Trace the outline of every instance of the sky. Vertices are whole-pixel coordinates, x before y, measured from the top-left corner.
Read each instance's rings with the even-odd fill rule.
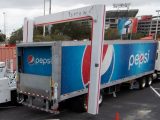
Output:
[[[2,13],[5,13],[6,32],[7,36],[10,36],[11,32],[21,27],[22,27],[23,23],[25,17],[32,18],[43,15],[43,6],[44,0],[0,0],[0,29],[3,33],[4,27],[4,14]],[[131,3],[130,9],[139,9],[139,12],[137,16],[146,15],[157,15],[156,10],[160,10],[160,0],[78,0],[80,1],[74,0],[52,0],[52,13],[54,13],[68,10],[78,8],[95,4],[105,4],[106,6],[106,10],[115,10],[115,8],[113,8],[113,4],[116,3]],[[46,0],[46,13],[48,13],[49,5],[49,4],[48,0]]]

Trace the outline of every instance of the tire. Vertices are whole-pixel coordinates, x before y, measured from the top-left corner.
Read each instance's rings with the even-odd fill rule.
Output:
[[[148,87],[151,86],[151,85],[153,81],[153,77],[152,76],[148,76],[146,83],[147,88]]]
[[[18,105],[17,98],[17,92],[18,91],[15,90],[11,91],[11,104],[14,105]]]
[[[82,95],[77,97],[76,97],[68,100],[67,103],[68,108],[72,111],[80,113],[88,111],[87,110],[87,99],[86,101],[87,95]]]
[[[98,101],[99,105],[100,107],[103,103],[103,98],[104,92],[101,92],[99,98],[99,103]]]
[[[147,78],[143,77],[139,80],[139,89],[141,90],[145,88],[146,86],[146,79]]]
[[[157,75],[157,80],[160,81],[160,74],[158,72]]]

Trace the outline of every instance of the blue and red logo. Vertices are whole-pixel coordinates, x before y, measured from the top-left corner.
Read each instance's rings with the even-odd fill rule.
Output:
[[[30,54],[27,58],[27,60],[29,64],[33,64],[34,62],[34,57],[31,55]]]
[[[149,55],[150,57],[150,49],[148,52],[142,53],[132,54],[129,59],[128,71],[129,70],[133,67],[136,66],[140,67],[144,64],[145,64],[149,62],[149,57],[150,59]]]
[[[111,78],[114,65],[114,50],[113,45],[106,45],[108,44],[104,45],[103,50],[102,62],[101,69],[101,75],[104,76],[105,76],[105,80],[107,79],[108,82]],[[88,87],[89,82],[90,78],[90,74],[91,58],[91,47],[90,45],[86,47],[83,57],[82,66],[82,78],[84,87]]]
[[[39,57],[35,57],[31,55],[30,54],[27,58],[28,63],[31,64],[37,64],[44,65],[48,65],[52,64],[52,59],[50,58],[46,58],[42,57],[44,58]]]

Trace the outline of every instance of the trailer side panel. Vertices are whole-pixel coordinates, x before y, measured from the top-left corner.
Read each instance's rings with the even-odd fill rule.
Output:
[[[154,70],[156,56],[157,44],[156,42],[145,42],[145,41],[141,43],[138,42],[130,43],[123,42],[125,43],[107,44],[105,43],[103,51],[103,60],[102,64],[101,73],[102,77],[101,84],[109,84],[126,78],[130,78],[134,76],[143,75]],[[61,93],[62,95],[67,94],[87,88],[88,88],[88,84],[90,76],[89,76],[90,58],[91,46],[89,45],[84,45],[82,46],[63,46],[62,49],[62,74]]]

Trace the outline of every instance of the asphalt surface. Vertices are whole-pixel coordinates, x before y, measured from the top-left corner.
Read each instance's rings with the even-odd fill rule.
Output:
[[[78,113],[71,111],[67,109],[62,110],[60,114],[59,115],[55,115],[40,111],[31,109],[24,106],[5,108],[0,108],[0,120],[55,120],[53,119],[60,120],[110,120],[115,120],[116,111],[117,112],[118,112],[120,116],[120,120],[160,120],[160,97],[150,88],[146,88],[143,90],[127,90],[125,89],[121,91],[117,94],[117,98],[113,98],[112,96],[108,95],[104,97],[104,101],[101,107],[100,108],[99,115],[93,116],[89,114],[85,113]],[[152,86],[159,94],[160,92],[160,82],[156,83],[155,82]],[[6,105],[0,105],[0,107],[6,107]]]

